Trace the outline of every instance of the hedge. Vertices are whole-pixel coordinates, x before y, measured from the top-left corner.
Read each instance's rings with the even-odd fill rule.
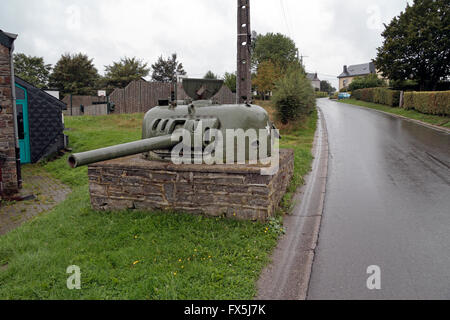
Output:
[[[435,91],[431,92],[404,92],[404,98],[403,109],[414,109],[422,113],[436,115],[442,115],[446,116],[450,115],[450,91]]]
[[[326,92],[321,91],[317,91],[315,92],[316,98],[322,98],[327,97],[330,95]]]
[[[441,115],[447,116],[450,115],[450,91],[434,91],[432,92],[405,92],[403,99],[403,108],[407,110],[413,109],[424,114]],[[374,88],[359,89],[352,92],[352,97],[358,100],[386,105],[393,107],[399,107],[400,91],[378,87]]]
[[[400,91],[394,90],[390,90],[386,88],[380,87],[372,88],[359,89],[352,92],[352,96],[358,100],[386,105],[393,107],[398,107],[400,98]]]

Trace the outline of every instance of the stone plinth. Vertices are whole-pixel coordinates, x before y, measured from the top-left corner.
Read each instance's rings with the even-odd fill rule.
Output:
[[[176,165],[170,162],[145,160],[139,155],[112,160],[90,165],[88,170],[91,200],[92,207],[96,210],[104,210],[111,211],[128,209],[147,210],[164,210],[200,214],[208,216],[224,216],[238,219],[263,221],[273,216],[284,194],[293,174],[294,164],[294,155],[292,150],[282,149],[280,153],[280,164],[278,172],[271,176],[265,176],[260,173],[262,166],[248,165]]]

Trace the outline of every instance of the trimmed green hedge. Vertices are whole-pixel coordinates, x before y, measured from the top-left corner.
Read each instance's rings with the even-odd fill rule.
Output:
[[[434,91],[432,92],[405,92],[404,95],[403,104],[402,108],[409,110],[413,109],[424,114],[441,115],[450,115],[450,91]],[[400,91],[387,89],[387,88],[378,87],[376,88],[371,88],[359,89],[352,92],[352,97],[358,100],[386,105],[393,107],[399,107]]]
[[[393,107],[398,107],[400,98],[400,91],[394,90],[390,90],[386,88],[380,87],[372,88],[359,89],[352,92],[352,96],[358,100],[386,105]]]
[[[326,92],[321,91],[317,91],[315,92],[316,98],[322,98],[327,97],[330,95]]]
[[[431,92],[404,92],[404,98],[403,109],[414,109],[422,113],[436,115],[450,115],[450,91],[435,91]]]

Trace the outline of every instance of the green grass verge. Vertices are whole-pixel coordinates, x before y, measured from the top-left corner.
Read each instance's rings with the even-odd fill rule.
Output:
[[[351,104],[378,110],[394,114],[403,116],[408,118],[425,122],[431,124],[444,127],[446,128],[450,128],[450,117],[431,115],[424,114],[419,112],[415,110],[407,110],[400,108],[396,108],[384,105],[373,103],[363,101],[354,99],[346,99],[344,100],[337,100],[338,102]]]
[[[268,263],[270,255],[282,231],[280,219],[265,224],[195,216],[177,213],[127,211],[110,213],[93,211],[90,206],[86,168],[68,169],[67,155],[56,161],[30,166],[29,170],[33,170],[33,166],[41,166],[52,175],[72,188],[73,193],[53,210],[30,221],[0,238],[0,299],[252,299],[256,293],[256,282],[263,267]],[[129,115],[114,115],[106,117],[66,117],[66,125],[72,148],[77,152],[140,139],[142,114]],[[298,129],[283,136],[282,146],[295,149],[295,172],[293,180],[284,201],[286,207],[295,188],[303,182],[302,176],[309,171],[312,158],[311,149],[316,123],[316,113],[312,117],[300,123]],[[68,290],[66,286],[66,267],[77,264],[81,269],[81,290]]]
[[[313,158],[311,151],[313,144],[315,131],[318,118],[317,112],[315,109],[311,116],[305,119],[299,123],[299,127],[287,133],[281,132],[282,138],[280,145],[281,148],[288,148],[294,150],[294,172],[292,180],[282,201],[282,209],[287,212],[292,208],[292,197],[299,186],[304,185],[304,176],[310,171]]]

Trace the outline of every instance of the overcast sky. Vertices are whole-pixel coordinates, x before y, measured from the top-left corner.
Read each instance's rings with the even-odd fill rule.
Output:
[[[43,57],[47,63],[55,64],[62,54],[82,52],[93,58],[98,71],[103,74],[104,66],[125,56],[140,58],[152,65],[161,54],[167,56],[176,51],[189,77],[202,77],[209,69],[219,75],[236,70],[236,20],[237,0],[38,0],[2,0],[0,14],[0,29],[20,35],[16,41],[16,51]],[[294,40],[304,58],[304,63],[308,72],[318,72],[320,80],[329,80],[337,88],[337,77],[342,71],[343,66],[368,62],[376,56],[376,48],[381,45],[383,25],[406,8],[407,0],[251,0],[251,28],[259,33],[279,32],[289,36]]]

